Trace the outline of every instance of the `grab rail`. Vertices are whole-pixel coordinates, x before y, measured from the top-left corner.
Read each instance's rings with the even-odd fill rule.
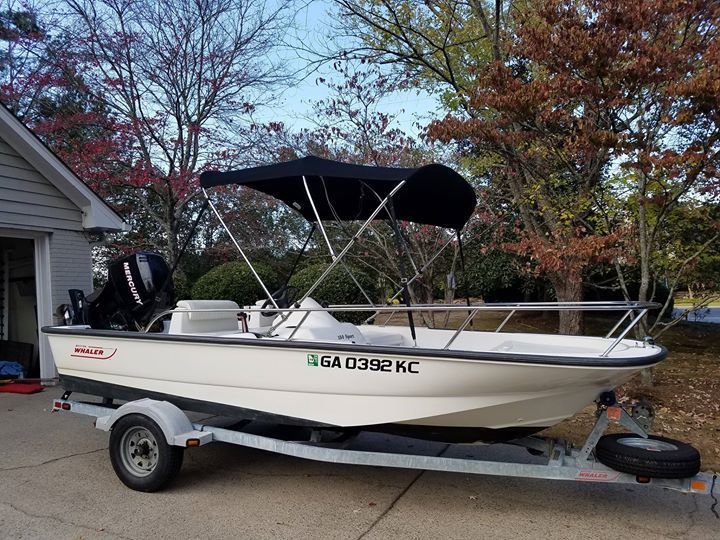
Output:
[[[292,313],[305,313],[286,340],[291,340],[312,312],[350,312],[369,311],[386,312],[392,314],[399,313],[403,314],[409,311],[459,311],[468,312],[468,315],[442,348],[446,351],[472,321],[479,311],[506,311],[510,312],[493,332],[500,332],[515,313],[521,311],[626,311],[623,316],[604,338],[608,340],[621,325],[632,313],[637,312],[637,314],[600,356],[606,358],[638,322],[652,309],[661,308],[660,304],[655,302],[623,301],[597,302],[548,302],[473,304],[469,306],[464,304],[417,304],[409,307],[404,305],[389,305],[381,306],[366,304],[316,306],[318,307],[293,307],[273,309],[273,311],[282,312],[286,318]],[[238,308],[168,309],[157,314],[142,331],[146,334],[153,325],[163,318],[174,313],[243,313],[266,312],[267,308],[254,306]]]

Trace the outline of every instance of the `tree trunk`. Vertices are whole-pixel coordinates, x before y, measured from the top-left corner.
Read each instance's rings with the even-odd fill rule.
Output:
[[[578,302],[582,301],[583,295],[581,278],[579,274],[574,273],[572,274],[555,274],[548,276],[555,290],[558,302]],[[559,312],[559,326],[558,331],[561,334],[574,335],[581,335],[584,331],[584,319],[582,311],[570,311],[564,310]]]
[[[643,302],[648,301],[648,294],[650,287],[651,244],[650,239],[650,232],[648,228],[645,194],[647,185],[646,178],[643,173],[639,178],[639,183],[638,190],[641,196],[641,203],[638,208],[638,239],[640,255],[639,259],[640,277],[638,301]],[[639,322],[635,329],[635,335],[639,339],[648,334],[648,323],[646,314]]]
[[[641,274],[639,288],[638,301],[643,302],[650,300],[650,296],[649,291],[651,283],[650,278],[650,267],[649,255],[641,258],[641,265],[640,263]],[[646,314],[639,322],[635,329],[636,338],[640,339],[647,335],[649,331],[648,317]]]

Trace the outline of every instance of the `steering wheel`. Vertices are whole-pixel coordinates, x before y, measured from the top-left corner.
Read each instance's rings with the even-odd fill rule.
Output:
[[[278,308],[289,308],[297,297],[298,293],[298,288],[293,286],[286,286],[288,285],[282,287],[273,293],[272,292],[272,297],[277,305]],[[261,315],[265,317],[272,317],[276,316],[278,312],[274,309],[269,311],[261,311]],[[260,308],[263,309],[270,307],[274,307],[270,299],[267,299]]]

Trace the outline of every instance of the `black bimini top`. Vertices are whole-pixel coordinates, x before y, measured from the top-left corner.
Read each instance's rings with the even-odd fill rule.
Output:
[[[310,156],[300,159],[271,165],[226,172],[209,171],[201,174],[200,181],[203,188],[232,184],[243,185],[273,196],[299,212],[311,222],[316,218],[303,184],[304,176],[321,220],[363,220],[369,218],[385,197],[402,181],[407,181],[391,198],[395,219],[461,230],[469,219],[476,205],[475,191],[462,176],[448,167],[436,163],[417,168],[376,167],[350,164]],[[376,218],[385,220],[390,216],[383,210]]]

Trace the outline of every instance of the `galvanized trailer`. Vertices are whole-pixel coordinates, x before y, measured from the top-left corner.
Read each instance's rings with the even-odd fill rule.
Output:
[[[598,403],[597,422],[582,448],[577,448],[563,441],[537,437],[529,437],[510,442],[542,458],[542,463],[525,463],[518,461],[492,461],[397,452],[381,452],[348,449],[348,437],[333,437],[331,432],[314,430],[303,440],[290,440],[256,434],[247,429],[249,422],[234,430],[201,423],[192,423],[184,411],[167,402],[142,398],[116,407],[109,403],[97,404],[71,400],[67,394],[53,402],[53,411],[67,411],[95,417],[95,428],[111,432],[110,455],[113,467],[121,480],[130,488],[142,491],[155,491],[161,489],[176,476],[180,469],[184,449],[216,442],[223,442],[300,458],[332,463],[375,466],[539,479],[655,486],[682,492],[716,496],[720,493],[716,473],[703,472],[684,478],[660,478],[649,475],[618,471],[603,464],[596,457],[596,447],[609,423],[618,423],[635,433],[625,435],[629,448],[641,448],[659,455],[668,450],[661,438],[649,438],[646,434],[648,411],[644,405],[627,407],[616,404],[610,395],[606,404]],[[638,462],[639,471],[647,470]]]

